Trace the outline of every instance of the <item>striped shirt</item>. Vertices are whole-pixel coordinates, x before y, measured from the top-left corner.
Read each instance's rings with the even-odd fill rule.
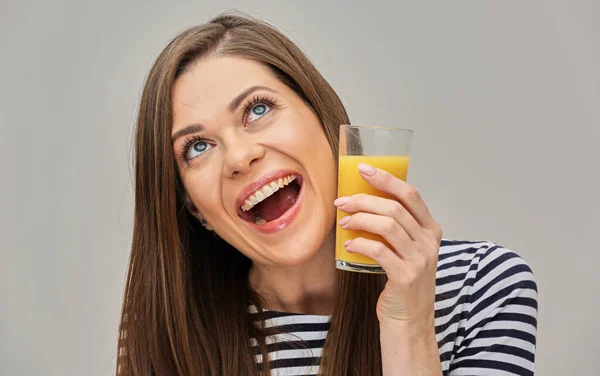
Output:
[[[435,329],[443,374],[447,376],[472,375],[533,375],[537,324],[537,287],[531,270],[523,260],[513,252],[490,242],[467,242],[443,240],[440,247],[436,280],[435,319]],[[264,314],[266,327],[275,328],[282,333],[266,338],[272,375],[317,375],[323,347],[332,317],[269,311]],[[257,363],[261,369],[263,360],[255,338],[251,339]],[[304,343],[304,348],[298,348],[298,343]]]

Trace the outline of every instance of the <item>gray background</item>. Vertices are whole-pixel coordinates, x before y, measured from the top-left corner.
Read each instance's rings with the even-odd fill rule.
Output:
[[[449,238],[493,240],[520,253],[534,269],[540,289],[540,304],[537,370],[540,375],[598,375],[599,293],[597,234],[599,230],[600,52],[600,1],[413,1],[378,2],[240,1],[12,1],[2,0],[0,7],[0,214],[0,375],[108,375],[114,372],[117,328],[132,227],[131,145],[136,106],[144,78],[157,54],[175,33],[232,7],[272,21],[302,46],[340,95],[356,124],[399,126],[416,130],[410,180],[418,187]]]

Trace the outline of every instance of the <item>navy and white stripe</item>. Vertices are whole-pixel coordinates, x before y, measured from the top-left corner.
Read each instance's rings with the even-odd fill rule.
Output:
[[[272,370],[272,375],[317,375],[323,347],[330,325],[331,316],[295,314],[271,311],[266,311],[262,314],[265,319],[265,327],[272,328],[283,333],[269,336],[265,340],[269,356],[269,364]],[[262,369],[262,356],[256,340],[252,337],[251,342],[259,369]]]
[[[533,375],[537,324],[537,287],[530,267],[515,253],[490,242],[472,242],[443,240],[440,248],[436,283],[435,326],[443,374],[448,376],[471,375]],[[318,375],[322,348],[329,328],[330,316],[307,315],[265,311],[266,326],[285,333],[266,337],[272,375]],[[255,339],[251,339],[258,366],[262,368],[263,359]]]

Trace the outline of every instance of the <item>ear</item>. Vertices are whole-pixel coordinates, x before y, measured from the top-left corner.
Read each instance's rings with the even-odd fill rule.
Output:
[[[212,227],[206,222],[187,194],[186,193],[184,201],[184,204],[187,210],[196,218],[197,218],[204,228],[210,231],[212,231]]]
[[[190,213],[196,217],[200,216],[199,215],[199,213],[197,209],[187,194],[186,194],[184,199],[184,203],[186,208]]]

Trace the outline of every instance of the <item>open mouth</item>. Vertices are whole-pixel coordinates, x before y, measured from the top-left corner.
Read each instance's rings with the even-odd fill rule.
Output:
[[[257,226],[266,228],[270,224],[275,224],[278,220],[288,216],[284,215],[297,203],[301,191],[303,180],[301,176],[297,174],[292,173],[281,177],[275,178],[254,190],[251,195],[246,198],[238,209],[238,215],[244,220]]]

